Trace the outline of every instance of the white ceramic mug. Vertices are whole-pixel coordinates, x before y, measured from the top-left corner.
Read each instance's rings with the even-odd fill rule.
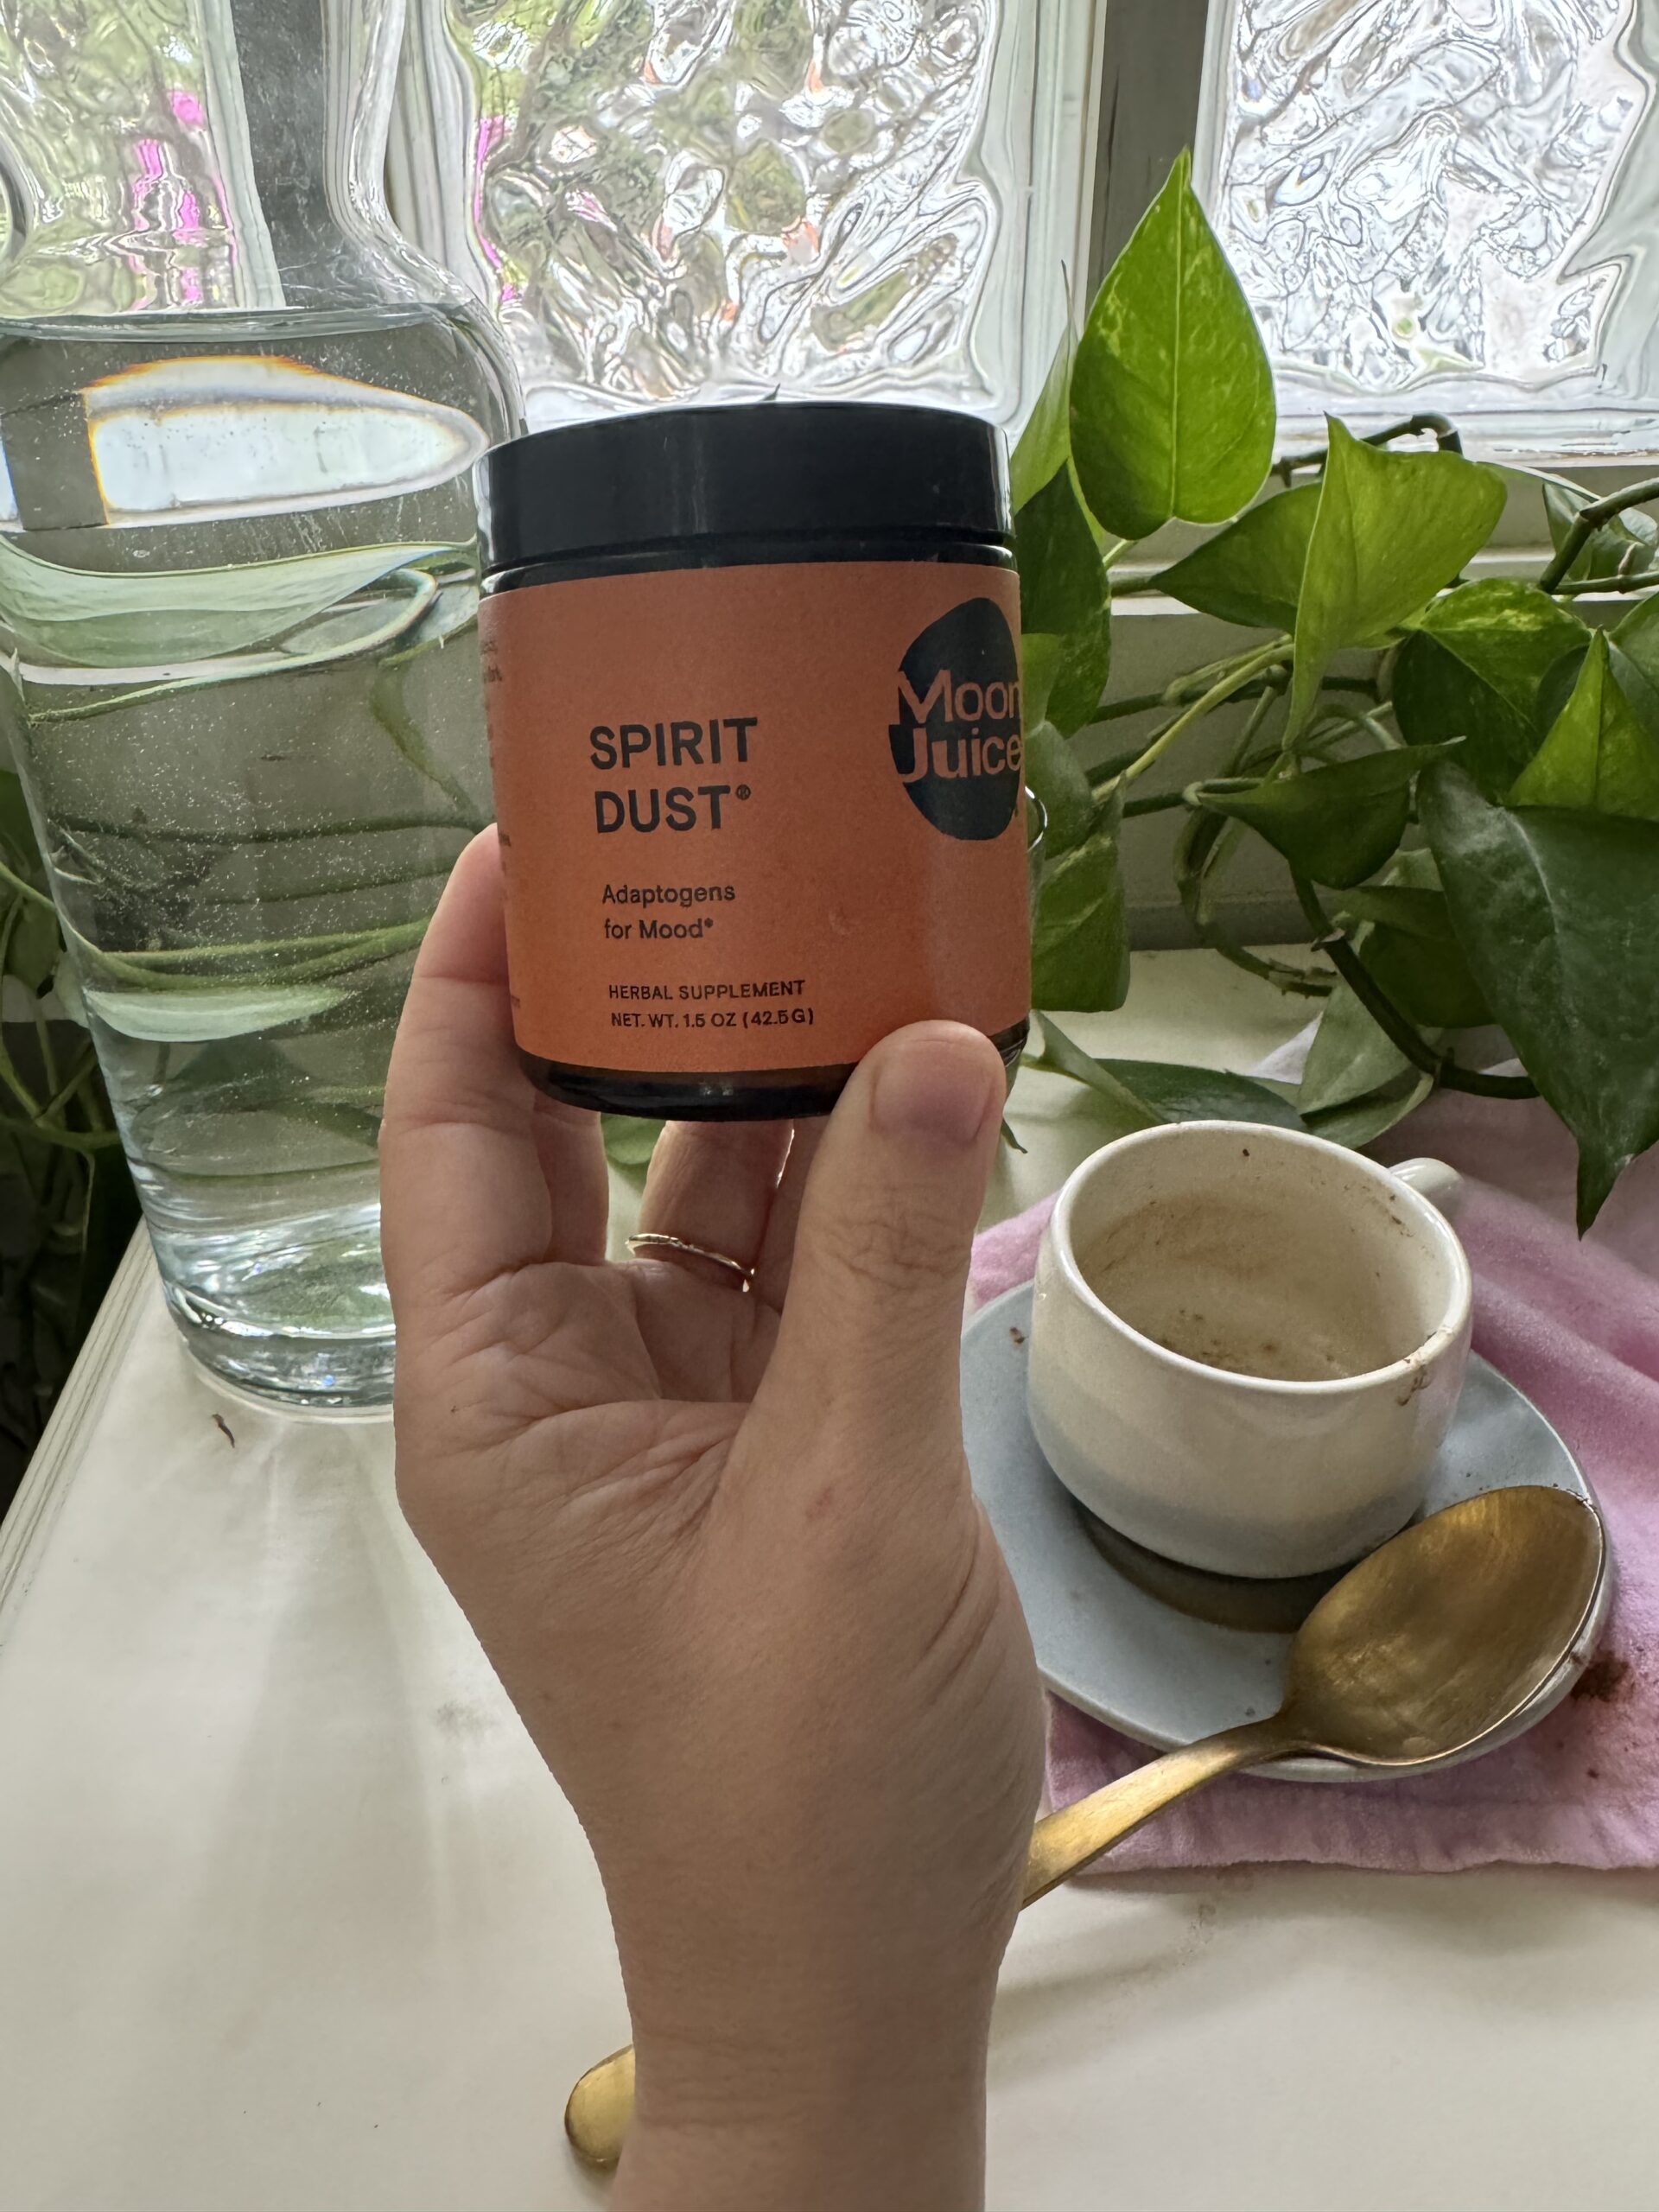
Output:
[[[1028,1407],[1037,1440],[1061,1482],[1091,1511],[1141,1545],[1195,1567],[1252,1578],[1301,1575],[1349,1563],[1400,1530],[1421,1505],[1428,1473],[1459,1401],[1470,1347],[1471,1286],[1467,1258],[1446,1217],[1462,1187],[1453,1170],[1436,1161],[1413,1161],[1391,1172],[1316,1136],[1249,1124],[1210,1122],[1165,1125],[1122,1139],[1091,1156],[1065,1184],[1044,1238],[1037,1271],[1028,1359]]]

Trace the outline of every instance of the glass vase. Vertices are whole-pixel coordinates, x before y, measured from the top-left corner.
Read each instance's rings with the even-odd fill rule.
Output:
[[[0,158],[10,220],[0,264],[0,714],[34,816],[69,952],[60,991],[89,1023],[174,1314],[194,1356],[225,1380],[299,1405],[372,1406],[390,1395],[394,1336],[379,1257],[376,1144],[386,1060],[416,948],[450,865],[492,811],[474,628],[478,588],[471,465],[518,422],[512,369],[486,315],[391,227],[379,181],[402,28],[401,0],[133,0],[60,8],[23,0],[0,17]]]

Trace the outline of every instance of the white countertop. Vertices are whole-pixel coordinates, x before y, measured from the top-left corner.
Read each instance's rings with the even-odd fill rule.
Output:
[[[567,2156],[560,2113],[571,2080],[627,2032],[601,1895],[582,1836],[394,1507],[385,1421],[293,1420],[229,1400],[201,1380],[173,1336],[143,1245],[129,1255],[0,1541],[0,2207],[6,2212],[575,2212],[605,2195]],[[1060,1891],[1022,1920],[1006,1968],[993,2054],[991,2212],[1644,2212],[1659,2202],[1649,2116],[1659,2041],[1659,1878],[1508,1871],[1435,1879],[1273,1870],[1122,1882]],[[1297,1010],[1202,954],[1141,957],[1130,1007],[1079,1032],[1118,1053],[1249,1066],[1297,1024]],[[992,1211],[1004,1214],[1052,1185],[1095,1140],[1073,1087],[1022,1076],[1014,1116],[1031,1153],[1000,1166]]]

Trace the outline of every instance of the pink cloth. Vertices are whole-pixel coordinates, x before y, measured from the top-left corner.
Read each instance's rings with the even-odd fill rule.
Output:
[[[1659,1867],[1659,1154],[1630,1170],[1586,1241],[1573,1234],[1573,1146],[1544,1107],[1441,1096],[1374,1150],[1389,1161],[1430,1153],[1459,1167],[1471,1185],[1459,1226],[1475,1268],[1477,1350],[1536,1402],[1580,1459],[1606,1514],[1618,1577],[1613,1622],[1600,1653],[1572,1698],[1523,1739],[1465,1767],[1417,1781],[1338,1786],[1286,1783],[1243,1776],[1215,1785],[1166,1814],[1110,1854],[1101,1873],[1289,1860],[1396,1871],[1452,1871],[1497,1861],[1605,1867]],[[1048,1781],[1052,1802],[1067,1803],[1146,1760],[1148,1751],[1059,1700],[1051,1700]],[[972,1291],[980,1304],[1030,1276],[1052,1198],[979,1238]]]

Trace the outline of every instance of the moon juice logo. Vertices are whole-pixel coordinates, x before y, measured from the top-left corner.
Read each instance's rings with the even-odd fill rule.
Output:
[[[893,765],[914,805],[938,830],[959,840],[979,842],[996,838],[1012,821],[1020,791],[1023,753],[1020,677],[1016,646],[1002,610],[989,598],[976,598],[961,604],[923,631],[906,652],[898,678],[898,716],[889,732]]]

